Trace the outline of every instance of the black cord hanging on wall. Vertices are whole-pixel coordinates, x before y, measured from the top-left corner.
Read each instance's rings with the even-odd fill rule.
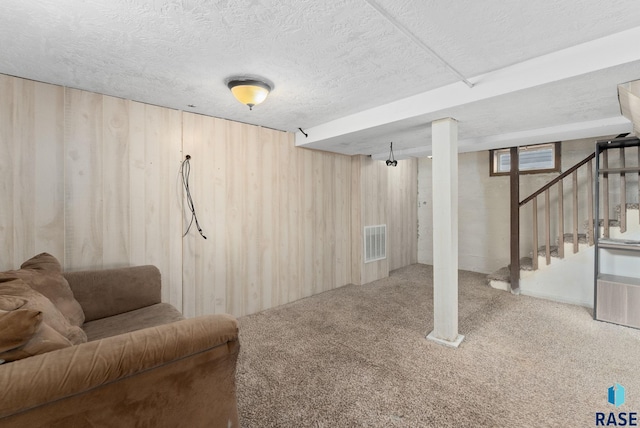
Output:
[[[196,213],[194,203],[192,197],[190,193],[189,181],[190,169],[190,155],[186,155],[184,160],[181,165],[181,170],[182,180],[185,191],[187,205],[191,213],[191,218],[187,228],[183,236],[184,237],[187,235],[190,229],[194,222],[199,233],[204,239],[207,239],[202,230],[199,224]]]

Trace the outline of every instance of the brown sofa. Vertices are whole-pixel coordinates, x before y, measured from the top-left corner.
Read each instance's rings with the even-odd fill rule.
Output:
[[[87,336],[87,342],[9,362],[0,365],[0,427],[238,427],[235,388],[235,370],[239,347],[236,319],[227,315],[215,315],[186,319],[172,306],[160,301],[161,280],[159,270],[151,265],[116,269],[63,273],[84,313],[84,322],[81,326]]]

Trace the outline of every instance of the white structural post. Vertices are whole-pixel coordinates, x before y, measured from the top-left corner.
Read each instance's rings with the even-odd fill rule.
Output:
[[[434,329],[426,338],[447,346],[458,347],[463,340],[464,336],[458,334],[458,125],[455,119],[447,118],[432,122],[432,157],[433,235],[434,308]]]

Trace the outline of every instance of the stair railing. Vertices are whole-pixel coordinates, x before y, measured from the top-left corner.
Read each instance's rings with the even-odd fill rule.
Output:
[[[531,229],[533,238],[532,265],[533,270],[538,270],[538,240],[539,236],[538,205],[538,197],[544,196],[544,243],[547,266],[551,261],[551,228],[552,216],[550,199],[552,190],[557,190],[557,222],[558,258],[564,258],[564,205],[565,201],[564,192],[564,179],[571,176],[572,232],[573,253],[577,253],[579,249],[579,221],[578,204],[579,200],[578,177],[578,171],[582,168],[586,168],[587,201],[588,211],[587,242],[589,246],[594,245],[594,176],[593,161],[596,153],[591,154],[546,184],[518,203],[518,216],[527,204],[531,203],[532,211],[532,225]],[[619,175],[620,201],[620,229],[623,233],[627,228],[627,186],[630,173],[638,173],[638,198],[640,202],[640,147],[638,151],[638,167],[627,168],[624,148],[620,148],[619,167],[610,167],[608,151],[603,151],[600,167],[602,175],[602,187],[601,194],[602,198],[603,228],[603,237],[609,238],[610,234],[610,192],[609,173]],[[512,282],[511,286],[514,291],[519,287],[517,280],[519,276],[520,264],[519,249],[512,245],[511,264],[511,274]]]
[[[557,222],[558,228],[558,258],[564,258],[564,190],[563,179],[572,176],[572,207],[573,214],[572,218],[573,252],[578,252],[579,245],[578,206],[578,170],[586,165],[588,177],[588,206],[593,207],[593,160],[596,153],[591,153],[590,155],[534,192],[519,203],[521,209],[530,202],[532,202],[533,226],[533,252],[532,261],[534,270],[538,269],[538,212],[537,197],[544,194],[544,218],[546,265],[550,264],[551,258],[551,217],[550,194],[552,188],[557,184],[558,200]],[[588,209],[589,228],[593,228],[593,209]],[[593,237],[589,236],[589,245],[593,245]]]

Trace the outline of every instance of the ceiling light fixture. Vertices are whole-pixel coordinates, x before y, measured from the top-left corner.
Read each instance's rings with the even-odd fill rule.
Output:
[[[271,90],[272,89],[270,85],[264,82],[257,80],[233,79],[228,82],[227,85],[236,99],[243,104],[247,105],[252,111],[253,106],[257,105],[264,101]]]
[[[395,159],[393,153],[392,145],[393,143],[391,141],[390,146],[390,153],[389,158],[386,162],[386,165],[396,167],[398,162]]]

